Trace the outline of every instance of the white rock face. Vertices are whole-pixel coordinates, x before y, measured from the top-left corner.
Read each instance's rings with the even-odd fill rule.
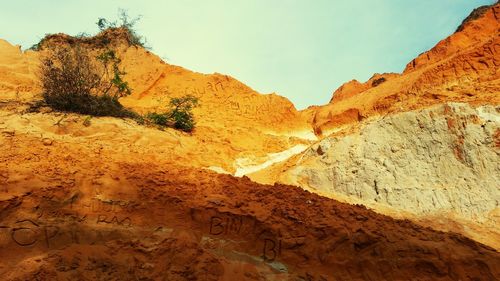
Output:
[[[287,150],[275,153],[269,153],[266,158],[264,162],[256,164],[254,160],[246,158],[240,158],[235,160],[236,170],[234,176],[239,177],[255,172],[262,170],[272,165],[286,160],[292,156],[300,153],[304,151],[308,146],[300,144]]]
[[[450,103],[422,110],[396,114],[367,123],[356,132],[347,136],[329,137],[310,147],[294,165],[281,176],[281,181],[306,187],[324,194],[344,195],[362,202],[382,204],[395,209],[418,215],[436,215],[447,213],[467,220],[487,224],[491,226],[499,225],[500,179],[500,107],[483,106],[476,109],[467,104]]]

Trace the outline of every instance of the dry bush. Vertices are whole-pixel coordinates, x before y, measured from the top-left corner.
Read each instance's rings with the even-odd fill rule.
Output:
[[[122,80],[123,71],[119,70],[119,60],[113,51],[107,50],[94,58],[89,51],[78,46],[73,47],[61,47],[49,50],[42,60],[40,71],[40,79],[44,88],[43,96],[45,103],[56,110],[98,116],[132,117],[136,115],[121,105],[118,100],[122,96],[130,94],[130,89],[126,82]]]

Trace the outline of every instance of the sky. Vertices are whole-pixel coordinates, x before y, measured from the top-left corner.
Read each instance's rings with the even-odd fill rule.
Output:
[[[140,1],[124,0],[0,0],[0,37],[25,49],[38,42],[45,34],[63,32],[74,36],[82,32],[94,34],[98,31],[96,24],[98,18],[116,19],[119,7],[126,10],[130,16],[142,15],[142,19],[136,26],[138,33],[146,37],[151,50],[170,64],[179,65],[197,72],[227,74],[241,81],[261,93],[265,94],[274,92],[291,100],[298,109],[328,103],[334,90],[344,83],[353,79],[364,82],[375,73],[392,72],[401,72],[409,61],[452,33],[466,16],[476,7],[495,2],[494,0],[287,0],[144,0]]]

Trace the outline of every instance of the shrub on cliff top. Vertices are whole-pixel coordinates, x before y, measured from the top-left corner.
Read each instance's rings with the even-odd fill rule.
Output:
[[[63,34],[47,34],[37,43],[28,48],[30,50],[39,51],[46,48],[51,48],[51,43],[54,42],[60,43],[62,42],[72,46],[80,44],[86,44],[94,48],[109,48],[111,42],[118,38],[123,39],[131,46],[139,46],[148,49],[150,48],[146,44],[146,39],[142,36],[138,34],[135,28],[136,24],[140,21],[141,17],[131,18],[125,10],[119,8],[118,16],[118,20],[112,21],[100,17],[96,23],[100,31],[97,35],[93,35],[83,32],[80,33],[75,36],[71,36]]]
[[[136,46],[140,46],[146,48],[146,41],[144,37],[138,34],[135,29],[135,25],[141,20],[141,16],[136,17],[134,18],[130,18],[126,10],[119,9],[118,20],[110,21],[104,18],[98,18],[97,25],[101,32],[106,31],[104,30],[111,29],[122,28],[126,30],[128,34],[128,40],[131,45]]]
[[[87,50],[79,47],[62,47],[51,51],[41,59],[40,78],[43,88],[43,97],[46,104],[56,110],[98,116],[131,117],[136,115],[121,105],[117,99],[132,92],[122,77],[125,73],[119,69],[120,60],[112,50],[106,50],[94,59]]]

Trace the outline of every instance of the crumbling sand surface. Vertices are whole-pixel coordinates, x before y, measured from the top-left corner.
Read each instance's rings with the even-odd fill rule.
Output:
[[[47,142],[35,134],[3,132],[0,140],[3,148],[0,154],[1,189],[0,194],[0,272],[6,280],[292,280],[484,280],[494,280],[500,273],[500,254],[494,250],[457,234],[439,232],[404,220],[396,220],[373,212],[361,206],[350,205],[327,199],[292,186],[256,184],[247,178],[238,178],[206,171],[174,166],[167,160],[147,161],[137,153],[115,153],[115,149],[125,150],[128,141],[116,141],[112,147],[73,142],[71,135]]]

